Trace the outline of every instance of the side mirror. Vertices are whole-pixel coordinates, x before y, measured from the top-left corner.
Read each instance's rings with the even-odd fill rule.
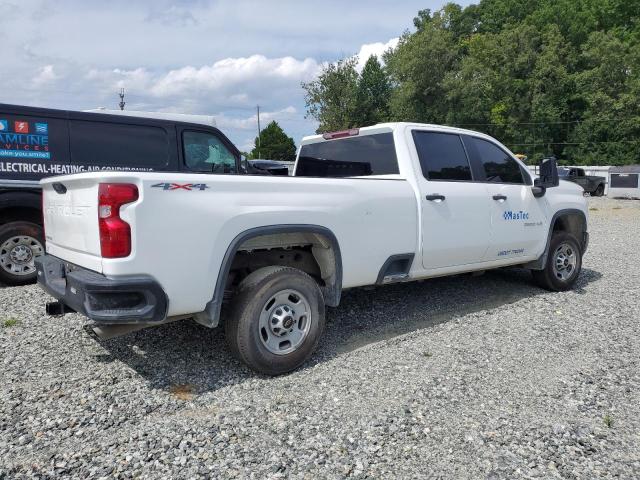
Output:
[[[250,173],[250,168],[248,162],[248,161],[244,155],[242,155],[240,159],[240,171],[242,174],[246,174]]]
[[[559,177],[557,167],[557,162],[554,156],[542,160],[539,165],[539,178],[536,178],[534,182],[533,192],[534,196],[539,197],[543,196],[545,193],[547,188],[557,187],[559,184]]]

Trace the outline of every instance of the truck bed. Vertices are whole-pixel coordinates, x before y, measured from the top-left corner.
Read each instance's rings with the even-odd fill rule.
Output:
[[[218,272],[227,248],[241,232],[264,225],[319,225],[330,229],[336,236],[341,249],[344,274],[342,288],[375,283],[381,266],[392,253],[414,253],[418,244],[418,216],[416,195],[410,183],[403,179],[363,178],[331,179],[292,177],[235,176],[137,172],[133,174],[99,172],[43,180],[47,252],[71,263],[110,276],[147,274],[156,279],[171,300],[168,315],[173,316],[202,311],[212,297]],[[132,226],[132,253],[126,260],[101,258],[99,249],[97,199],[99,183],[134,183],[140,191],[140,200],[121,208],[121,217]],[[187,278],[208,279],[203,282],[189,282]],[[171,261],[172,254],[179,257],[179,262]]]

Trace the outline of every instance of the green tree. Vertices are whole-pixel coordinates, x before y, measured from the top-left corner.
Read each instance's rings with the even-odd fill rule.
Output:
[[[451,2],[438,11],[420,10],[414,20],[414,30],[404,32],[396,49],[383,54],[384,68],[371,59],[360,77],[355,70],[355,60],[344,60],[327,68],[307,92],[308,113],[320,122],[320,131],[341,129],[380,121],[388,116],[392,120],[450,124],[485,132],[499,139],[513,150],[535,160],[551,152],[566,163],[616,164],[639,163],[640,157],[640,0],[481,0],[464,8]],[[379,86],[385,94],[373,93]]]
[[[448,72],[457,68],[458,58],[458,47],[452,34],[435,22],[423,16],[419,30],[412,34],[404,34],[395,50],[384,55],[385,64],[394,88],[391,97],[390,106],[392,119],[402,121],[418,121],[434,123],[445,121],[447,107],[443,100],[446,95],[443,85],[443,80]]]
[[[568,156],[586,164],[623,164],[638,163],[640,158],[640,87],[640,44],[630,43],[613,33],[593,32],[584,46],[580,59],[586,67],[575,75],[579,100],[584,106],[584,111],[569,139]]]
[[[482,131],[496,137],[508,144],[525,144],[530,142],[529,129],[523,125],[531,120],[531,95],[529,83],[535,64],[535,60],[540,41],[538,33],[533,27],[507,29],[499,34],[489,33],[471,36],[466,43],[466,53],[462,58],[458,68],[447,73],[443,85],[445,93],[446,123]]]
[[[570,72],[572,60],[575,54],[562,35],[559,28],[555,25],[551,25],[543,36],[541,49],[536,57],[534,66],[529,82],[531,105],[530,117],[533,122],[538,124],[537,135],[537,141],[542,144],[546,144],[545,151],[538,152],[540,156],[552,153],[558,158],[564,156],[565,142],[572,114],[571,101],[575,92],[574,82]]]
[[[250,153],[250,158],[255,159],[260,158],[273,160],[290,161],[295,161],[296,148],[294,140],[285,133],[275,120],[267,125],[260,133],[260,147],[258,152],[258,136],[255,140],[255,147]]]
[[[357,58],[353,57],[340,60],[336,63],[328,64],[322,71],[317,79],[308,83],[303,83],[302,87],[305,91],[305,99],[307,110],[307,117],[313,118],[319,122],[318,133],[346,129],[356,126],[357,119],[355,114],[356,110],[356,99],[358,87],[358,74],[356,70]]]
[[[367,126],[388,120],[389,116],[389,104],[391,91],[391,87],[388,79],[377,57],[373,55],[366,62],[357,83],[354,118],[356,126]]]

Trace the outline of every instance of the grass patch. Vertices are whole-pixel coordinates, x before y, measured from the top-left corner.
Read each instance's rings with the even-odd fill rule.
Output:
[[[194,397],[194,391],[195,389],[193,385],[187,384],[177,384],[171,386],[169,390],[172,395],[181,400],[186,401],[191,401]]]
[[[620,206],[615,206],[611,208],[614,210],[618,210],[623,208]]]
[[[603,422],[607,428],[612,428],[614,424],[614,420],[612,416],[610,414],[606,414],[603,418]]]
[[[433,355],[431,352],[425,351],[423,353],[422,351],[422,356],[426,358],[430,358],[434,356]]]
[[[13,318],[2,319],[2,325],[4,328],[8,328],[16,326],[19,322],[17,319]]]
[[[598,211],[599,209],[595,207],[591,207],[590,209],[589,207],[589,211]]]

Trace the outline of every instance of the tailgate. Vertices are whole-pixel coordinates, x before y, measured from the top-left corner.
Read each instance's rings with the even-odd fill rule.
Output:
[[[95,178],[59,177],[55,179],[49,179],[42,182],[43,194],[43,210],[47,253],[69,262],[97,272],[102,272],[102,265],[98,219],[98,198],[99,180]]]

